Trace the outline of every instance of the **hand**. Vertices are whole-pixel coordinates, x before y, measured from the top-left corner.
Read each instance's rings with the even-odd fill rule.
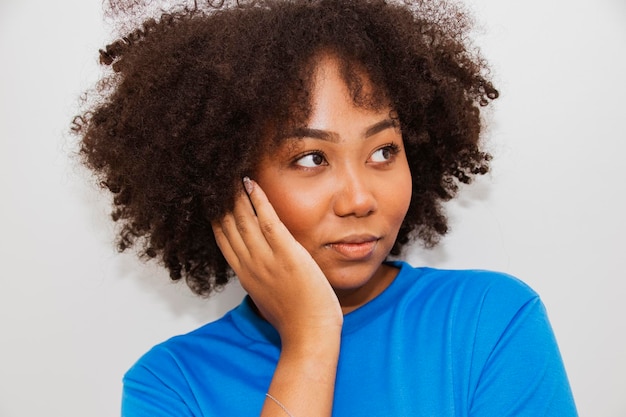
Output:
[[[319,342],[320,336],[329,337],[329,330],[340,336],[343,317],[340,305],[332,288],[320,268],[303,246],[298,243],[281,221],[260,186],[253,181],[246,178],[244,182],[248,195],[242,191],[236,198],[234,210],[212,225],[216,240],[224,256],[238,277],[243,287],[250,295],[263,317],[275,326],[281,337],[283,345]]]

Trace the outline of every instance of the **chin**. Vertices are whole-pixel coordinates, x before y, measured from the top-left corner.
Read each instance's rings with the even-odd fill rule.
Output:
[[[381,263],[377,262],[373,265],[369,264],[357,264],[340,267],[331,268],[328,272],[324,271],[329,282],[334,289],[340,291],[346,291],[358,289],[368,283],[373,278],[380,269]]]

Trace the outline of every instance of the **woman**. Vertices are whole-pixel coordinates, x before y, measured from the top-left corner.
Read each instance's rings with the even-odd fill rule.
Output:
[[[506,416],[577,415],[553,334],[538,295],[518,280],[506,275],[483,271],[441,271],[389,260],[413,237],[431,246],[448,230],[441,203],[455,196],[458,185],[488,171],[489,155],[482,150],[480,108],[499,95],[487,78],[485,65],[466,42],[469,21],[456,7],[431,2],[391,3],[372,0],[266,1],[244,6],[184,9],[146,24],[101,51],[101,60],[116,72],[101,84],[102,99],[75,124],[85,162],[114,195],[114,219],[121,222],[119,249],[142,243],[145,256],[160,258],[174,280],[184,278],[195,293],[207,295],[236,275],[249,296],[224,318],[154,347],[124,377],[123,416]]]

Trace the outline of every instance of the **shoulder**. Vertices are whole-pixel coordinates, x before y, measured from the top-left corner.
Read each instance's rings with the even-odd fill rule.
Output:
[[[127,372],[124,378],[126,382],[133,379],[144,380],[148,378],[156,377],[167,386],[170,381],[179,381],[182,374],[186,373],[188,368],[197,362],[199,358],[207,359],[218,352],[227,350],[227,345],[235,340],[238,333],[230,318],[230,314],[227,315],[213,322],[204,325],[188,333],[175,336],[156,345],[140,357],[136,362]]]
[[[502,345],[504,340],[514,334],[523,333],[524,342],[517,342],[518,347],[536,344],[543,346],[554,344],[552,333],[544,306],[538,294],[520,279],[505,273],[482,270],[445,270],[429,268],[415,268],[404,265],[398,277],[407,281],[407,290],[399,300],[397,310],[401,311],[406,321],[427,328],[429,334],[436,332],[443,332],[449,335],[452,345],[466,347],[469,342],[473,347],[474,359],[481,358],[484,362],[496,345]]]
[[[148,415],[156,417],[177,415],[182,417],[202,414],[201,408],[211,381],[221,380],[218,366],[229,353],[228,340],[237,340],[237,332],[229,314],[222,318],[183,335],[176,336],[156,345],[141,357],[125,374],[123,380],[122,408],[124,416],[141,416]]]
[[[520,305],[539,297],[534,290],[521,280],[511,275],[501,272],[474,269],[460,270],[451,270],[422,267],[413,267],[406,263],[398,263],[401,269],[398,277],[408,287],[406,292],[423,297],[455,300],[464,304],[473,304],[488,305],[493,303],[500,304],[504,301],[508,304]]]
[[[156,345],[141,357],[125,375],[125,381],[135,378],[142,380],[149,380],[155,377],[164,382],[172,381],[176,383],[191,376],[196,376],[200,379],[218,375],[227,371],[228,363],[234,366],[254,361],[255,353],[262,352],[268,357],[279,354],[279,335],[267,322],[256,316],[245,299],[241,304],[230,311],[223,317],[186,334],[176,336]]]
[[[537,316],[545,314],[541,301],[537,293],[520,279],[505,273],[483,270],[448,270],[429,268],[414,268],[407,264],[401,264],[401,270],[397,277],[401,291],[397,292],[393,309],[401,314],[408,321],[435,323],[446,323],[454,333],[463,337],[476,336],[487,333],[494,337],[503,332],[513,322],[520,319],[527,313]]]
[[[266,329],[249,319],[254,314],[245,302],[220,319],[186,334],[174,337],[155,346],[146,353],[126,372],[123,382],[123,408],[128,416],[141,415],[159,416],[221,415],[233,405],[227,397],[217,399],[213,396],[217,392],[239,392],[244,400],[238,405],[249,411],[237,415],[254,415],[259,400],[250,393],[260,384],[269,383],[280,349],[274,344]],[[249,381],[261,381],[251,386]],[[158,404],[153,400],[158,397]]]

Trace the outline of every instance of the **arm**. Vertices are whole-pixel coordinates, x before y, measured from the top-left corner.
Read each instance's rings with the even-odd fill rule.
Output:
[[[280,333],[282,345],[281,355],[268,392],[282,404],[291,415],[296,417],[310,415],[323,417],[331,414],[343,316],[338,300],[322,271],[310,255],[293,237],[281,222],[261,188],[250,179],[245,182],[248,196],[242,192],[237,198],[233,212],[228,214],[219,222],[212,224],[216,240],[226,259],[238,276],[243,287],[250,295],[260,312]],[[263,417],[286,416],[287,412],[275,401],[267,397],[261,415]]]

